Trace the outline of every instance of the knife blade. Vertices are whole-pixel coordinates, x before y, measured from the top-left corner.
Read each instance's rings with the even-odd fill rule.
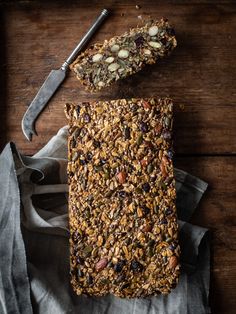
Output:
[[[35,121],[50,99],[64,80],[66,76],[69,66],[74,60],[78,54],[85,46],[97,30],[108,15],[109,13],[107,9],[103,9],[100,14],[82,39],[70,55],[62,65],[59,69],[51,71],[41,87],[33,100],[26,111],[23,117],[21,125],[22,126],[22,130],[26,138],[30,141],[32,140],[32,136],[37,134],[35,130]]]

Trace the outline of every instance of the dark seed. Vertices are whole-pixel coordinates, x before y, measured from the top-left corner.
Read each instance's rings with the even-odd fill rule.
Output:
[[[107,267],[113,268],[114,265],[111,260],[109,263],[108,261]]]
[[[151,164],[149,164],[147,168],[147,172],[150,174],[154,169],[154,166]]]
[[[77,104],[76,110],[78,117],[80,114],[81,107],[78,105]]]
[[[160,114],[160,109],[156,108],[154,110],[154,115],[159,116]]]
[[[77,272],[78,278],[83,277],[83,273],[80,269],[79,267]]]
[[[165,242],[170,243],[172,240],[172,238],[168,237],[165,239]]]
[[[89,285],[93,284],[93,278],[90,274],[89,276],[88,274],[87,281]]]
[[[75,231],[73,234],[73,239],[75,242],[78,241],[79,234],[78,231]]]
[[[149,192],[150,191],[150,187],[149,183],[145,182],[147,183],[144,183],[142,186],[143,191],[144,189],[144,192]]]
[[[102,278],[100,282],[102,285],[106,285],[109,284],[109,279],[107,278]]]
[[[90,116],[88,115],[90,114],[84,113],[83,118],[86,123],[89,123],[91,120]]]
[[[176,244],[174,243],[173,245],[172,243],[169,247],[171,251],[174,251],[176,248]]]
[[[76,140],[73,138],[71,142],[71,147],[74,148],[76,147]]]
[[[141,243],[139,242],[137,242],[137,246],[138,248],[142,248],[143,247]]]
[[[125,139],[130,139],[131,138],[130,135],[130,128],[129,127],[125,127],[124,131],[124,135]]]
[[[121,290],[123,290],[129,287],[129,283],[126,283],[121,286]]]
[[[165,214],[168,215],[172,214],[173,210],[172,212],[172,209],[168,208],[165,209]]]
[[[106,160],[102,159],[100,159],[100,163],[98,164],[103,165],[106,163]]]
[[[82,265],[84,263],[84,259],[82,257],[78,256],[77,255],[77,260],[78,264]]]
[[[129,172],[131,172],[135,170],[135,167],[133,165],[129,164],[128,166]]]
[[[131,265],[130,266],[131,270],[133,270],[135,272],[141,271],[143,268],[142,264],[141,264],[137,261],[133,260],[132,262],[131,260]]]
[[[83,138],[85,136],[87,132],[85,128],[82,128],[80,131],[80,137]]]
[[[89,219],[91,216],[89,207],[87,207],[84,212],[84,216]]]
[[[76,272],[77,273],[75,269],[71,270],[70,269],[70,274],[71,278],[72,276],[76,276]]]
[[[84,165],[88,162],[84,159],[80,159],[80,164],[82,165]]]
[[[145,206],[145,205],[141,207],[142,210],[144,215],[145,215],[149,214],[150,210],[147,206]]]
[[[173,36],[175,36],[175,30],[172,28],[167,28],[167,30],[166,30],[168,35]]]
[[[95,165],[94,168],[95,171],[98,172],[102,171],[103,169],[103,167],[99,165]]]
[[[167,224],[167,220],[166,219],[162,219],[160,222],[160,224]]]
[[[131,244],[132,240],[130,238],[126,238],[124,242],[127,246],[128,245]],[[126,236],[126,233],[125,234]]]
[[[93,146],[96,148],[100,148],[101,145],[99,141],[95,140],[93,142]]]
[[[172,159],[173,157],[173,151],[169,150],[168,153],[167,153],[169,158]]]
[[[159,206],[156,206],[154,207],[154,211],[157,215],[159,211]]]
[[[122,191],[118,191],[118,197],[123,198],[125,198],[127,195],[125,191],[121,190]]]
[[[151,246],[150,248],[149,246],[148,251],[147,253],[149,257],[152,257],[154,254],[153,248]]]
[[[104,195],[109,198],[110,197],[111,197],[114,192],[114,190],[111,190],[109,191]]]
[[[89,161],[91,161],[93,157],[92,153],[90,152],[88,152],[86,156],[86,159]]]
[[[150,179],[151,182],[155,182],[156,180],[156,176],[151,176]]]
[[[137,139],[137,144],[140,145],[142,144],[143,140],[143,136],[144,135],[140,134]]]
[[[108,179],[110,178],[110,169],[108,168],[109,169],[105,168],[103,169],[105,178]]]
[[[173,177],[167,177],[165,180],[165,184],[166,186],[171,184],[172,180],[173,182]]]
[[[163,256],[163,260],[165,264],[166,263],[168,259],[167,256]]]
[[[94,197],[92,195],[88,195],[87,200],[87,201],[91,206],[94,199]]]
[[[161,185],[162,189],[165,190],[167,189],[167,186],[165,182],[162,182]]]
[[[167,39],[165,38],[163,38],[160,40],[163,45],[166,45],[167,41]]]
[[[143,37],[144,36],[139,36],[134,40],[136,45],[138,48],[142,46],[145,41]]]
[[[135,191],[137,194],[141,194],[142,192],[141,188],[137,187],[135,190]]]
[[[145,141],[145,146],[150,149],[153,150],[154,146],[153,145],[150,141]]]
[[[137,104],[135,104],[131,107],[131,111],[135,113],[135,111],[136,113],[139,107]]]
[[[75,140],[77,139],[80,134],[81,129],[79,128],[78,128],[72,133],[74,134],[72,134]]]
[[[148,243],[149,248],[150,247],[154,247],[155,243],[155,240],[151,239]]]
[[[123,261],[120,261],[116,264],[114,266],[114,270],[117,272],[121,272],[123,268],[123,267],[125,264],[126,263],[122,260]]]
[[[93,247],[91,246],[86,246],[83,250],[83,252],[85,256],[89,256],[93,249]]]
[[[144,122],[141,122],[140,125],[140,130],[145,133],[149,132],[148,131],[148,124]]]

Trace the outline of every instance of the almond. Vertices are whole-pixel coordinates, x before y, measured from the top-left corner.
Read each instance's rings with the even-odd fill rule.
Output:
[[[96,264],[95,268],[97,272],[101,271],[102,270],[107,266],[108,262],[107,258],[103,258]]]
[[[174,256],[171,256],[169,260],[168,267],[172,269],[176,268],[176,267],[178,264],[178,258],[177,257],[173,255]]]
[[[122,171],[117,174],[117,178],[120,184],[124,184],[126,180],[126,173],[123,171]]]

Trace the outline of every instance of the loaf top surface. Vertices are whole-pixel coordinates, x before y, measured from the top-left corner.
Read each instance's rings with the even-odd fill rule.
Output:
[[[177,282],[179,273],[179,256],[178,231],[175,201],[176,195],[172,159],[172,115],[173,105],[171,99],[166,98],[162,99],[152,98],[148,99],[134,99],[74,104],[67,104],[66,113],[69,123],[68,160],[69,201],[71,264],[71,282],[76,293],[101,296],[110,293],[120,297],[143,297],[160,293],[168,293]]]
[[[103,44],[98,43],[81,53],[71,66],[71,68],[75,73],[80,82],[90,91],[96,91],[108,86],[118,80],[126,77],[139,71],[147,64],[153,64],[159,59],[169,54],[177,45],[174,29],[169,24],[167,20],[162,19],[159,21],[151,21],[141,27],[134,28],[127,32],[119,36],[115,36],[109,40],[105,40]]]

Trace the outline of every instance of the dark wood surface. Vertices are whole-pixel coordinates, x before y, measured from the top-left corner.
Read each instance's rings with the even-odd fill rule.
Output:
[[[193,218],[194,223],[209,228],[212,234],[211,285],[210,300],[213,313],[235,313],[236,303],[235,287],[236,281],[236,125],[236,35],[236,1],[137,1],[106,1],[39,1],[1,1],[0,46],[1,61],[0,86],[0,143],[2,148],[10,140],[14,141],[22,153],[32,155],[46,143],[66,122],[63,111],[64,104],[68,101],[77,101],[89,99],[107,99],[135,96],[167,95],[173,97],[175,104],[175,148],[176,152],[175,165],[200,177],[209,183],[209,188]],[[80,39],[103,7],[111,8],[113,13],[92,41],[102,41],[141,23],[138,15],[145,19],[167,17],[175,27],[179,45],[170,57],[115,85],[108,89],[97,94],[87,94],[71,73],[37,121],[36,126],[39,136],[34,138],[32,143],[27,142],[21,131],[21,121],[23,114],[51,69],[58,68]],[[141,6],[138,11],[135,7],[136,3]]]

